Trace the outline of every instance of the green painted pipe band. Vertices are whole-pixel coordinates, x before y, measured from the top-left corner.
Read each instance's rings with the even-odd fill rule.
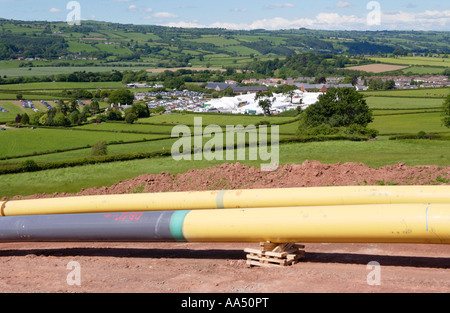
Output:
[[[183,228],[186,216],[192,211],[177,211],[173,213],[173,214],[170,221],[170,232],[172,236],[176,241],[181,242],[185,242],[186,240],[183,232]]]

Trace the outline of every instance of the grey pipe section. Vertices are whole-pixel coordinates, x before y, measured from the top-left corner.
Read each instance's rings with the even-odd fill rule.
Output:
[[[107,242],[171,242],[176,240],[172,234],[170,228],[171,219],[174,212],[146,212],[144,213],[119,213],[97,214],[57,215],[33,216],[7,217],[0,218],[0,242]]]

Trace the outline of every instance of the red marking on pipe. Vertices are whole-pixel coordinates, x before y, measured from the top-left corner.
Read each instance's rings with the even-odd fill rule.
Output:
[[[124,213],[122,214],[108,214],[103,216],[106,218],[113,218],[116,220],[114,221],[132,220],[139,221],[143,215],[145,213]]]

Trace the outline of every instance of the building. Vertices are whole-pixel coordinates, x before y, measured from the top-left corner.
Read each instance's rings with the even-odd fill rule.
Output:
[[[149,84],[145,83],[130,83],[132,84],[127,84],[127,87],[130,88],[136,89],[137,88],[150,88],[151,86]]]
[[[230,87],[234,89],[237,86],[233,84],[221,83],[213,82],[209,82],[205,87],[205,89],[214,90],[220,92],[218,91],[223,91]]]
[[[243,87],[237,87],[233,88],[234,93],[237,94],[244,94],[255,93],[253,94],[259,93],[263,93],[268,91],[268,88],[265,86],[245,86]]]

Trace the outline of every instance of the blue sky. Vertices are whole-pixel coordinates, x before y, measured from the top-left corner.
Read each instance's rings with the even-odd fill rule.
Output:
[[[230,0],[226,1],[194,0],[187,1],[171,0],[148,1],[142,0],[78,0],[82,20],[93,20],[122,23],[163,25],[185,27],[218,27],[232,29],[289,29],[303,27],[313,29],[346,30],[441,30],[450,31],[450,0],[429,0],[425,1],[409,0],[380,0],[376,1],[346,0],[280,0],[248,0],[244,1]],[[62,0],[0,0],[0,18],[30,20],[65,21],[71,11],[66,8],[70,1]]]

